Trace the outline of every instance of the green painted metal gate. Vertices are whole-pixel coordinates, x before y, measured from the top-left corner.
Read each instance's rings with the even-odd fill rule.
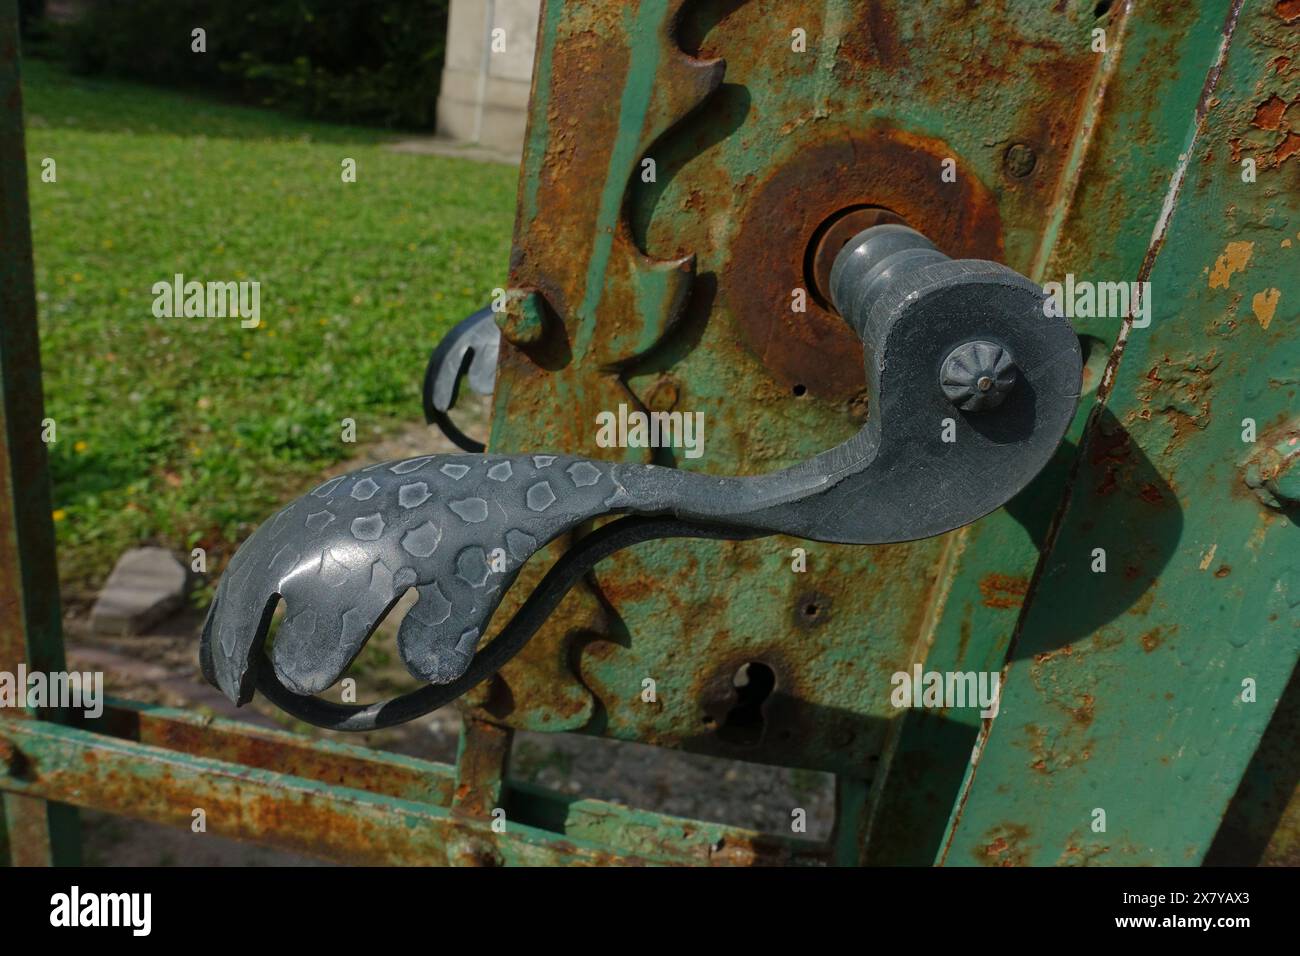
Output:
[[[1137,864],[1297,861],[1297,653],[1300,649],[1300,416],[1296,410],[1300,277],[1300,6],[1294,0],[899,2],[736,0],[549,0],[543,5],[490,445],[493,451],[560,450],[597,457],[595,415],[619,407],[704,412],[709,428],[706,459],[628,449],[629,458],[729,475],[792,465],[856,432],[863,413],[862,349],[814,289],[815,249],[827,222],[847,210],[884,207],[956,255],[999,259],[1041,283],[1150,283],[1140,312],[1074,318],[1087,355],[1085,401],[1053,464],[1006,509],[941,539],[871,548],[760,541],[668,541],[641,545],[596,568],[522,653],[469,698],[456,768],[119,701],[97,722],[64,723],[54,714],[0,716],[8,849],[14,862],[57,862],[73,852],[75,804],[188,825],[192,806],[206,807],[211,830],[346,859],[382,862]],[[61,651],[44,455],[12,13],[3,23],[2,355],[4,445],[0,449],[0,669],[60,667]],[[837,775],[835,834],[827,845],[562,796],[509,779],[510,738],[516,729],[584,733]],[[1002,672],[1003,692],[995,718],[970,709],[898,709],[891,701],[891,675],[921,670]],[[735,679],[759,665],[772,675],[770,694],[756,702]],[[525,570],[506,605],[539,581],[545,562]],[[498,806],[512,822],[504,834],[489,825]],[[812,289],[805,312],[791,310],[792,294]],[[792,569],[794,548],[806,547],[806,571]]]

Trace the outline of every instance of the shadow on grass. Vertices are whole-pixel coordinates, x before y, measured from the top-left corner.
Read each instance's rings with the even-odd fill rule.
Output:
[[[197,89],[163,88],[109,77],[76,75],[58,61],[28,58],[21,64],[25,116],[28,129],[73,129],[85,132],[108,132],[214,138],[378,144],[396,139],[402,134],[385,129],[330,124],[258,107],[238,104]]]

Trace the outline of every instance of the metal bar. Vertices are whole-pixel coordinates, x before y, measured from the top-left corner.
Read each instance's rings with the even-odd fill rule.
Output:
[[[1087,188],[1065,187],[1074,202],[1050,214],[1064,222],[1053,244],[1042,247],[1047,269],[1035,279],[1060,280],[1065,274],[1120,279],[1137,275],[1164,197],[1162,190],[1134,191],[1133,182],[1159,182],[1177,162],[1186,131],[1161,117],[1191,115],[1201,94],[1201,80],[1219,45],[1228,0],[1216,0],[1163,13],[1145,4],[1115,8],[1124,17],[1123,42],[1105,100],[1090,111],[1092,147],[1074,174]],[[1009,506],[955,535],[961,542],[940,577],[950,582],[943,601],[933,600],[934,624],[915,654],[928,672],[1000,671],[1064,488],[1094,403],[1100,368],[1120,329],[1114,318],[1074,318],[1074,327],[1091,343],[1085,399],[1055,461]],[[982,723],[977,710],[905,710],[881,763],[882,771],[872,799],[864,862],[925,866],[937,860],[951,805],[961,790]],[[1113,41],[1119,31],[1113,24],[1108,31]]]
[[[656,864],[767,865],[822,862],[824,854],[818,844],[636,810],[597,800],[579,800],[530,785],[507,784],[511,815],[504,833],[494,833],[489,821],[466,816],[450,807],[453,767],[386,754],[365,755],[364,748],[293,740],[291,735],[219,721],[198,737],[199,717],[163,708],[141,708],[138,724],[145,738],[190,744],[199,740],[207,750],[258,755],[269,764],[282,757],[297,770],[316,773],[315,779],[174,750],[46,722],[0,721],[0,788],[9,797],[53,799],[189,829],[195,809],[204,809],[208,831],[343,862],[398,865],[482,862],[534,865],[583,864],[620,865]],[[402,780],[422,780],[432,802],[364,789],[377,783],[391,789]],[[115,701],[100,723],[120,726],[131,723],[130,709]]]
[[[446,864],[446,847],[457,830],[473,830],[511,862],[530,864],[590,864],[615,862],[615,856],[596,848],[519,826],[500,838],[486,826],[453,818],[447,808],[182,754],[37,721],[0,723],[0,731],[18,753],[2,786],[26,795],[55,799],[175,826],[190,827],[197,809],[204,810],[207,831],[344,862],[380,865]]]
[[[20,662],[33,671],[51,672],[64,669],[60,610],[46,450],[42,437],[44,415],[34,286],[18,57],[18,25],[16,4],[0,1],[0,307],[0,671],[15,673]],[[6,794],[4,801],[9,861],[20,865],[77,863],[79,854],[75,810]],[[5,723],[22,718],[21,710],[0,717]]]
[[[861,865],[867,860],[864,849],[867,839],[867,830],[870,821],[868,811],[871,782],[862,778],[837,775],[835,797],[836,805],[835,826],[831,840],[833,859],[836,865],[847,866]]]
[[[457,755],[457,782],[452,802],[457,811],[484,819],[490,819],[494,811],[502,806],[504,784],[508,769],[513,733],[510,729],[484,720],[471,714],[463,720]]]
[[[202,716],[189,711],[109,698],[101,718],[81,724],[82,729],[137,743],[163,748],[176,754],[212,759],[418,802],[450,806],[455,779],[453,767],[360,746],[325,740],[314,740],[288,732],[257,727],[240,722]]]
[[[619,848],[623,853],[680,865],[759,866],[826,865],[832,858],[828,847],[815,841],[761,833],[717,823],[662,815],[596,800],[568,797],[531,784],[509,783],[510,819],[599,844]]]
[[[1194,113],[1184,114],[1186,137],[1139,279],[1150,281],[1150,314],[1125,326],[1123,351],[1112,357],[1080,457],[1077,481],[1012,648],[1001,704],[951,823],[945,861],[956,865],[1194,865],[1205,860],[1296,664],[1300,580],[1294,538],[1295,501],[1251,484],[1253,464],[1284,481],[1267,457],[1300,433],[1294,409],[1295,230],[1300,219],[1289,143],[1259,105],[1300,97],[1300,79],[1276,67],[1295,52],[1295,35],[1273,5],[1235,2],[1217,37],[1217,52],[1196,73],[1204,92]]]
[[[504,808],[505,780],[513,735],[513,731],[467,713],[463,719],[458,744],[456,785],[452,802],[453,811],[461,817],[479,822],[495,830],[508,825]],[[455,865],[474,866],[501,865],[504,861],[491,845],[470,833],[458,833],[448,851],[448,857]]]
[[[1296,758],[1296,743],[1300,738],[1300,666],[1294,671],[1266,732],[1236,792],[1204,861],[1206,866],[1300,866],[1300,762]]]

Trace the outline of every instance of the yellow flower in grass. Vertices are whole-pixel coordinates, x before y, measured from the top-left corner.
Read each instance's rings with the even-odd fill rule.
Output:
[[[62,522],[66,517],[66,511],[62,509],[57,509],[52,512],[52,517],[55,522]]]
[[[83,453],[87,450],[88,446],[84,440],[79,440],[75,442],[73,447],[75,452],[79,454]]]

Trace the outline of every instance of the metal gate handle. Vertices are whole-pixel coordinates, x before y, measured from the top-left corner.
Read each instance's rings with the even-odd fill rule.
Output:
[[[859,234],[838,254],[830,279],[833,302],[865,344],[869,407],[867,422],[854,437],[791,468],[755,477],[729,477],[547,453],[438,455],[381,463],[326,482],[264,523],[237,552],[220,584],[201,636],[203,673],[235,703],[246,703],[258,686],[284,709],[310,722],[339,729],[363,730],[411,719],[454,698],[499,668],[530,638],[574,581],[601,558],[636,541],[675,536],[747,538],[780,533],[819,541],[864,544],[906,541],[949,532],[995,510],[1021,490],[1048,461],[1074,415],[1082,379],[1079,344],[1066,319],[1046,314],[1042,289],[1007,267],[989,261],[948,259],[920,234],[902,225],[880,225]],[[311,698],[337,681],[398,598],[414,586],[419,596],[398,630],[399,651],[410,673],[432,685],[393,701],[351,708]],[[476,647],[500,601],[524,562],[546,544],[592,518],[632,514],[583,538],[556,565],[501,633],[480,652]],[[269,658],[263,650],[277,601],[287,606]]]
[[[422,385],[422,399],[426,422],[439,428],[447,438],[464,451],[481,453],[486,447],[460,430],[449,414],[457,402],[463,379],[471,390],[481,395],[491,395],[494,389],[500,336],[492,307],[484,307],[456,324],[443,338],[431,353]]]

